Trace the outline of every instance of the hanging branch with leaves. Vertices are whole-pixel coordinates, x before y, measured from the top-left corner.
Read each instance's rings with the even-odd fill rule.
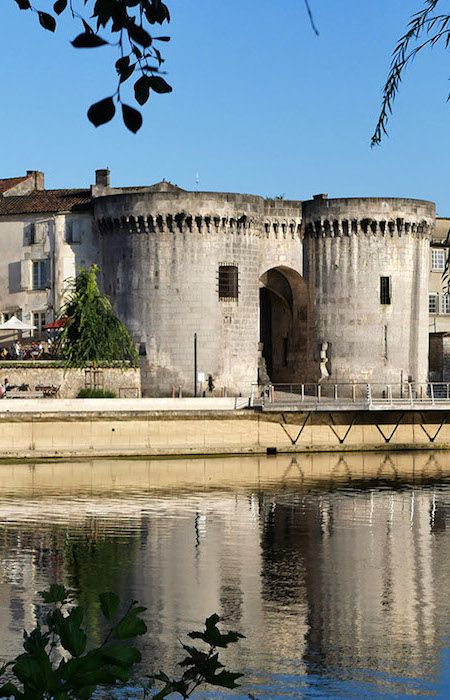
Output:
[[[378,145],[387,133],[387,123],[392,112],[394,103],[406,68],[423,49],[433,46],[440,42],[448,48],[450,41],[450,14],[438,14],[436,10],[440,0],[423,0],[425,6],[413,15],[408,25],[408,31],[398,42],[394,52],[387,80],[383,89],[383,98],[379,118],[371,142],[372,146]]]
[[[36,13],[40,26],[53,33],[58,25],[56,17],[70,11],[73,19],[79,22],[81,31],[71,42],[76,49],[93,49],[110,45],[120,54],[114,65],[117,76],[117,88],[113,94],[102,99],[90,106],[87,115],[90,121],[97,127],[112,120],[116,112],[116,107],[120,106],[124,123],[129,130],[136,134],[143,122],[141,111],[122,100],[123,84],[131,78],[136,79],[133,86],[134,98],[140,107],[146,104],[152,92],[159,94],[170,93],[172,89],[163,76],[162,66],[164,61],[157,42],[169,42],[170,36],[153,35],[152,26],[170,22],[170,14],[167,6],[160,0],[57,0],[52,5],[52,11],[48,12],[34,6],[30,0],[13,0],[21,10],[27,10]]]

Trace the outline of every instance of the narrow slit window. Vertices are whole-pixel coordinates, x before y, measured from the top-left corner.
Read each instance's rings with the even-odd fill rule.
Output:
[[[219,265],[218,284],[218,292],[219,300],[237,300],[239,291],[238,284],[238,267],[233,265]]]
[[[391,290],[390,277],[386,277],[382,276],[384,277],[380,277],[380,304],[387,305],[391,304]]]

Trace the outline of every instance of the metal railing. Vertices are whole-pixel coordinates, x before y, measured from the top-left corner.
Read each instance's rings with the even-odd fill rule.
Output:
[[[447,402],[450,404],[450,382],[431,382],[423,383],[407,382],[386,384],[382,383],[337,383],[333,384],[328,382],[323,384],[305,383],[300,384],[290,383],[283,384],[253,385],[249,406],[282,405],[288,406],[298,404],[306,405],[333,404],[357,404],[371,406],[409,405],[411,406],[428,404],[437,405]]]

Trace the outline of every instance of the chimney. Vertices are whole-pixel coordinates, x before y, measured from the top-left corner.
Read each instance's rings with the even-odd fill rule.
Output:
[[[107,169],[99,169],[95,171],[95,183],[97,187],[101,187],[110,188],[110,171],[107,167]]]
[[[40,171],[27,170],[27,176],[32,179],[33,190],[42,191],[45,189],[44,180],[44,173]]]
[[[324,200],[328,199],[328,194],[320,193],[322,194],[317,194],[313,196],[313,200]]]

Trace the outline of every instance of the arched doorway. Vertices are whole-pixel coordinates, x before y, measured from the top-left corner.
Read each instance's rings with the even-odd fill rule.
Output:
[[[295,383],[307,381],[310,373],[308,326],[308,299],[306,283],[298,272],[290,268],[279,266],[270,269],[260,277],[260,338],[259,383],[270,381],[276,383]]]

